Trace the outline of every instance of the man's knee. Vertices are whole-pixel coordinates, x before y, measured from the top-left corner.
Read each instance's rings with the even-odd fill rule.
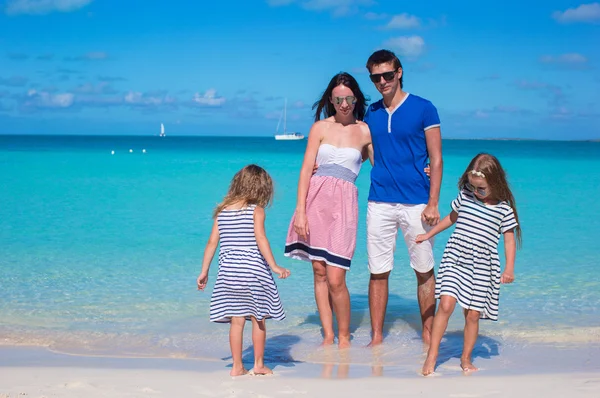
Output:
[[[417,278],[418,284],[421,285],[430,282],[430,283],[435,281],[434,270],[432,269],[426,272],[419,272],[415,270],[415,274]]]
[[[387,271],[387,272],[376,274],[371,273],[370,276],[370,280],[373,281],[387,281],[389,278],[391,271]]]

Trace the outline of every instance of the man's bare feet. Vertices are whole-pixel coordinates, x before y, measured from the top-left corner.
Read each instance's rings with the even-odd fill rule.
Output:
[[[461,363],[460,365],[463,371],[466,372],[474,372],[478,370],[478,368],[473,365],[470,359],[467,359],[461,358]]]
[[[345,349],[350,347],[351,345],[349,336],[347,337],[340,336],[338,339],[338,348],[341,349]]]
[[[252,369],[252,373],[255,375],[266,375],[273,374],[273,371],[269,368],[263,365],[261,366],[256,366]]]
[[[371,342],[366,346],[369,347],[374,347],[382,344],[383,342],[383,336],[380,334],[373,334]]]
[[[433,374],[434,372],[437,359],[435,356],[430,356],[428,355],[425,361],[423,366],[422,371],[423,376],[427,376]]]
[[[242,366],[240,367],[233,367],[231,371],[230,372],[230,376],[241,376],[246,374],[249,372]]]

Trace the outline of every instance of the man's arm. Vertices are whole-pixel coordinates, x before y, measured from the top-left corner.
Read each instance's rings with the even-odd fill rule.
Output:
[[[429,128],[425,132],[426,143],[430,162],[430,187],[429,198],[426,209],[423,213],[425,221],[434,226],[439,220],[439,212],[438,208],[443,170],[443,163],[442,154],[441,131],[439,126]]]

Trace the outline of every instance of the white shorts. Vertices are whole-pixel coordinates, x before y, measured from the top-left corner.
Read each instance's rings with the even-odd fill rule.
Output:
[[[434,238],[419,244],[415,243],[416,236],[428,232],[432,227],[421,220],[421,215],[426,206],[425,204],[409,205],[394,203],[373,202],[369,200],[367,214],[367,246],[369,271],[373,274],[381,274],[392,270],[398,229],[402,230],[410,258],[410,266],[419,273],[426,273],[434,268],[433,249]]]

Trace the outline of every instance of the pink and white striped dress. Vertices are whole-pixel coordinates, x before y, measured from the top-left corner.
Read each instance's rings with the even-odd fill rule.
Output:
[[[358,191],[355,182],[362,164],[362,154],[358,149],[347,147],[341,148],[328,144],[320,144],[316,160],[318,167],[317,172],[311,177],[306,200],[306,214],[308,222],[309,235],[306,239],[300,238],[294,230],[295,213],[290,223],[285,248],[285,256],[300,260],[311,261],[317,260],[323,261],[328,265],[334,266],[349,270],[356,245],[356,238],[358,219]]]

